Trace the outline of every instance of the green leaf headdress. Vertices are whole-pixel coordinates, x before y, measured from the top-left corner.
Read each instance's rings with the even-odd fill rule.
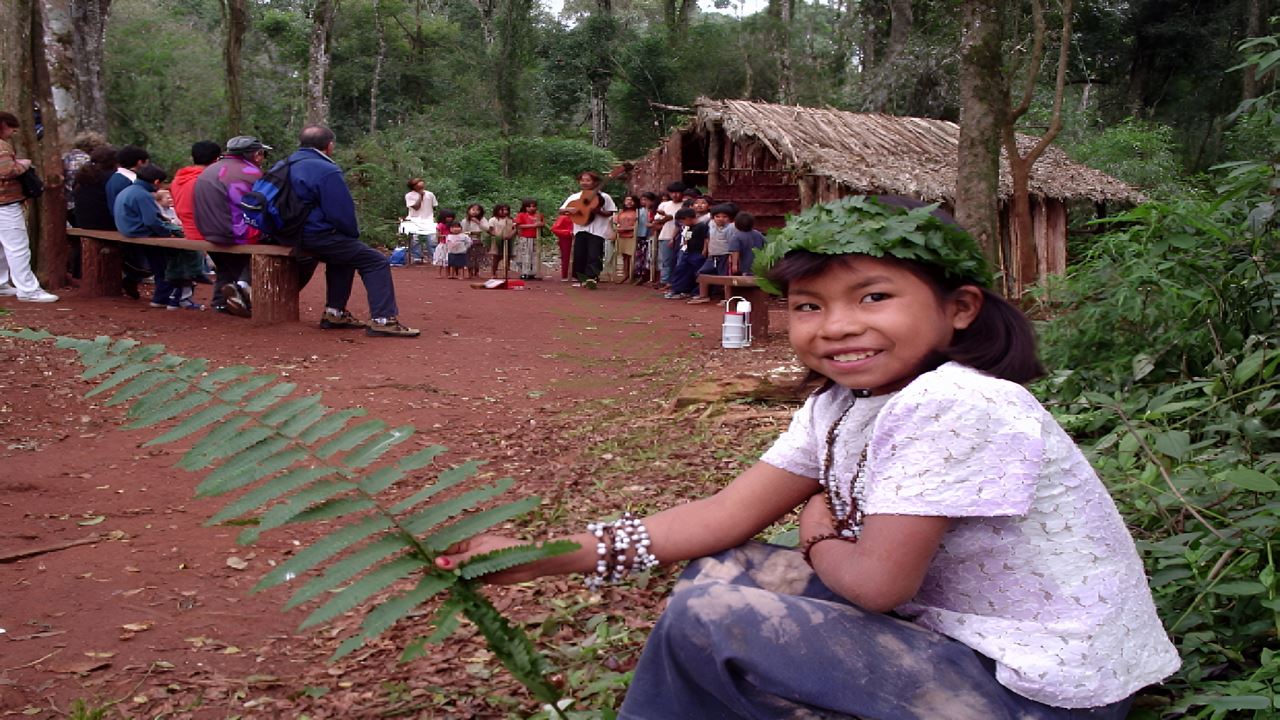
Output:
[[[986,259],[976,241],[965,231],[934,216],[938,203],[907,209],[865,196],[848,196],[832,202],[813,206],[788,219],[786,226],[756,254],[752,268],[761,288],[772,294],[781,295],[781,289],[767,279],[768,272],[789,253],[800,250],[821,254],[860,254],[876,257],[891,256],[902,260],[915,261],[941,267],[947,276],[970,281],[981,286],[990,286],[992,278]]]

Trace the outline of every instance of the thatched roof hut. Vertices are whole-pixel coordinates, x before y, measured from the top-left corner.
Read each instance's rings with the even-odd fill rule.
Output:
[[[762,227],[780,227],[786,215],[813,204],[852,194],[899,194],[951,206],[955,197],[959,126],[948,121],[734,100],[703,100],[696,102],[696,117],[631,167],[629,185],[633,191],[658,190],[677,179],[706,188],[715,198],[735,201],[741,208],[753,213]],[[1040,275],[1065,271],[1066,209],[1069,202],[1134,203],[1141,198],[1135,190],[1104,173],[1071,161],[1060,149],[1050,146],[1032,168],[1030,190]],[[1008,213],[1012,191],[1008,167],[1002,157],[1000,191],[1003,245],[1010,248]],[[1029,150],[1037,139],[1019,135],[1019,145]]]

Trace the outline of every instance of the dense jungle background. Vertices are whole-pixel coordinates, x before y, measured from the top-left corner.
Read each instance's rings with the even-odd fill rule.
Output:
[[[989,65],[1011,87],[1026,78],[1035,3],[946,0],[772,0],[763,5],[727,0],[570,0],[558,7],[516,0],[21,0],[0,12],[0,20],[43,11],[53,58],[47,85],[67,110],[58,113],[63,137],[85,129],[105,130],[111,142],[144,144],[167,169],[185,164],[192,140],[254,133],[285,153],[304,122],[326,121],[339,133],[338,161],[346,167],[370,242],[393,244],[406,178],[420,175],[446,208],[535,197],[550,206],[571,190],[574,171],[640,157],[689,117],[686,111],[699,96],[750,99],[962,120],[960,49],[978,6],[1000,6],[1000,49]],[[1070,271],[1025,298],[1041,323],[1044,356],[1053,373],[1035,388],[1084,447],[1109,485],[1139,541],[1163,618],[1185,661],[1180,674],[1134,711],[1140,717],[1275,717],[1280,711],[1280,586],[1275,555],[1280,507],[1280,273],[1276,204],[1280,189],[1280,37],[1270,0],[1078,0],[1073,7],[1058,142],[1072,157],[1141,188],[1149,201],[1105,221],[1073,229]],[[1050,127],[1062,5],[1047,5],[1048,47],[1032,104],[1016,129],[1035,136]],[[21,71],[8,61],[0,73],[4,101],[20,98]],[[5,59],[22,56],[11,40],[0,40]],[[622,692],[624,679],[601,695]]]

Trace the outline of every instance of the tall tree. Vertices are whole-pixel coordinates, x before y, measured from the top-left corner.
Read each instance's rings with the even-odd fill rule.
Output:
[[[111,0],[71,0],[71,13],[74,30],[71,34],[73,60],[75,64],[76,130],[81,131],[90,130],[105,133],[107,129],[107,103],[103,69],[104,65],[106,36]]]
[[[225,26],[224,61],[227,98],[227,121],[229,135],[240,135],[242,122],[242,106],[241,59],[243,39],[248,29],[248,13],[247,0],[222,0],[221,9]]]
[[[1069,56],[1072,21],[1072,0],[1062,0],[1062,24],[1053,103],[1049,127],[1025,155],[1020,153],[1016,140],[1016,123],[1030,108],[1034,98],[1036,81],[1042,59],[1047,31],[1042,0],[1031,0],[1033,27],[1032,49],[1026,71],[1020,102],[1006,114],[1002,133],[1004,147],[1010,169],[1012,184],[1011,231],[1012,236],[1010,265],[1014,274],[1012,292],[1016,298],[1029,286],[1028,280],[1037,275],[1037,262],[1029,195],[1029,176],[1032,167],[1061,130],[1062,122],[1061,113]]]
[[[609,111],[607,103],[609,90],[614,72],[613,48],[617,31],[617,24],[613,14],[612,0],[596,0],[595,10],[585,25],[592,49],[592,61],[588,70],[589,92],[589,113],[591,128],[592,142],[596,147],[607,148],[611,146]]]
[[[795,0],[769,0],[768,12],[774,23],[773,47],[778,60],[777,103],[788,104],[795,102],[795,88],[792,49],[792,34],[795,10]]]
[[[369,92],[370,96],[369,127],[369,132],[373,134],[377,130],[378,96],[383,67],[387,51],[387,44],[385,26],[382,17],[382,9],[380,0],[374,0],[373,11],[375,33],[377,40],[377,49]]]
[[[1003,77],[1004,0],[967,0],[962,7],[962,33],[960,47],[959,86],[962,106],[959,138],[955,204],[957,221],[976,238],[994,266],[999,267],[999,162],[1002,134],[1007,106],[1007,87]]]
[[[312,10],[311,20],[312,24],[309,45],[306,87],[306,107],[305,116],[307,124],[324,124],[328,123],[329,105],[329,83],[328,72],[330,68],[332,31],[337,14],[340,0],[316,0]]]

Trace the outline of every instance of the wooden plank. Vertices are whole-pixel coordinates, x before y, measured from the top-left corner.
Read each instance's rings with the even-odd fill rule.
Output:
[[[221,245],[204,241],[199,241],[182,238],[127,237],[116,231],[108,231],[67,228],[67,236],[87,239],[163,247],[202,252],[217,252],[237,254],[288,256],[292,254],[292,248],[278,245],[262,244],[238,245]]]
[[[257,254],[251,259],[252,321],[254,325],[267,325],[285,322],[295,322],[300,320],[298,263],[291,257]]]

